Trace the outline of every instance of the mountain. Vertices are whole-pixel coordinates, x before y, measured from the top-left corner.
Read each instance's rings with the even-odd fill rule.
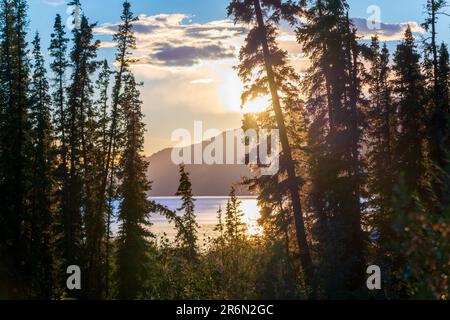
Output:
[[[248,166],[235,164],[231,165],[212,164],[214,165],[201,164],[195,165],[187,164],[186,169],[190,174],[194,196],[224,196],[228,195],[231,186],[239,183],[243,177],[250,177],[253,175]],[[177,190],[179,182],[179,177],[178,166],[174,164],[171,157],[173,148],[168,148],[154,154],[147,159],[150,163],[148,171],[148,177],[152,184],[151,196],[174,196]],[[252,194],[244,187],[236,185],[239,195],[244,196],[249,196]],[[202,142],[202,151],[214,139],[218,137]],[[195,144],[187,147],[191,149],[191,155],[193,155],[195,146],[200,146]],[[224,154],[226,154],[225,148],[226,142],[226,135],[224,132],[222,136],[224,140]]]

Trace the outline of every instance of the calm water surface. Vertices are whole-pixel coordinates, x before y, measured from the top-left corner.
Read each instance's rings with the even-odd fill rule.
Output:
[[[197,221],[200,227],[199,233],[201,240],[215,235],[214,228],[218,224],[217,213],[218,209],[221,207],[223,212],[225,211],[228,197],[195,197],[195,212],[197,216]],[[247,224],[249,234],[254,235],[259,233],[260,229],[257,224],[257,221],[259,217],[259,212],[256,198],[252,197],[240,197],[241,205],[241,209],[244,213],[243,221]],[[151,229],[158,237],[166,233],[169,239],[173,239],[176,233],[172,225],[167,220],[165,217],[157,214],[152,214],[151,219],[153,225]],[[181,207],[181,200],[177,197],[152,197],[151,199],[158,203],[167,207],[172,210],[176,210]]]

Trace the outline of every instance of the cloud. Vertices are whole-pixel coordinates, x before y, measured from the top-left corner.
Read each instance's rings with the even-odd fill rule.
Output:
[[[66,1],[64,0],[43,0],[43,3],[47,4],[45,5],[54,6],[60,6],[65,5]]]
[[[376,29],[369,28],[370,24],[367,19],[363,18],[353,18],[352,20],[355,26],[358,30],[358,34],[364,38],[362,39],[370,39],[373,35],[377,34],[382,41],[393,41],[403,39],[406,30],[409,25],[414,33],[424,33],[425,31],[420,25],[419,23],[412,21],[408,22],[396,23],[389,23],[379,22],[380,28]]]
[[[193,84],[210,84],[214,82],[214,80],[210,78],[201,78],[203,79],[199,79],[191,80],[190,83]]]
[[[202,60],[215,60],[229,58],[234,58],[234,47],[226,48],[220,43],[217,44],[212,44],[204,46],[173,46],[169,44],[166,44],[159,48],[152,56],[153,59],[165,65],[172,66],[192,66],[197,64]]]
[[[246,29],[230,20],[221,20],[204,23],[192,23],[192,16],[185,14],[160,14],[152,16],[140,14],[139,21],[134,23],[134,29],[137,41],[137,48],[134,55],[140,57],[137,63],[152,65],[162,68],[167,68],[175,71],[181,68],[196,67],[202,63],[236,58],[238,50],[246,34]],[[114,34],[117,30],[118,23],[106,23],[94,29],[97,34],[108,35]]]
[[[103,48],[112,48],[116,47],[117,44],[115,42],[109,41],[101,41],[100,43],[100,47]]]
[[[139,21],[134,23],[134,29],[137,40],[137,48],[134,52],[139,65],[152,65],[158,68],[163,68],[176,72],[185,69],[196,67],[204,63],[220,62],[227,59],[233,59],[237,61],[238,48],[240,48],[247,32],[247,28],[241,25],[235,25],[233,21],[228,19],[213,21],[205,23],[193,23],[191,15],[180,13],[175,14],[139,15]],[[415,33],[424,33],[423,28],[416,22],[386,23],[380,21],[380,28],[376,30],[370,28],[366,18],[353,18],[352,20],[358,30],[359,35],[366,40],[377,34],[382,41],[399,40],[403,38],[404,33],[409,24]],[[303,59],[300,45],[297,44],[295,33],[290,27],[281,25],[278,39],[280,47],[289,52],[291,61],[298,61]],[[105,35],[113,35],[117,30],[119,22],[115,23],[106,23],[96,28],[95,33]],[[101,45],[105,48],[114,46],[110,40]],[[56,3],[61,0],[44,0]]]
[[[146,64],[174,69],[195,67],[205,61],[216,61],[236,58],[237,51],[247,31],[244,27],[235,25],[232,20],[221,20],[204,23],[192,23],[192,16],[185,14],[175,13],[177,14],[140,15],[139,20],[133,25],[137,41],[137,48],[135,54],[139,59],[138,64]],[[117,30],[118,23],[106,23],[95,29],[96,34],[113,35]]]
[[[209,24],[190,27],[185,30],[185,35],[193,38],[202,39],[219,40],[230,39],[234,37],[244,35],[247,30],[242,27],[231,26],[233,27],[221,25],[225,21],[219,21],[215,23],[214,22]]]

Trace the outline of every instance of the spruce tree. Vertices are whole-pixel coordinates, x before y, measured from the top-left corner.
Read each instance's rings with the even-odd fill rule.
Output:
[[[424,41],[425,51],[425,77],[427,85],[428,105],[431,114],[427,129],[428,129],[430,152],[430,157],[434,167],[433,174],[433,188],[436,195],[441,200],[445,195],[445,188],[440,177],[447,164],[447,151],[445,145],[446,118],[449,110],[444,107],[448,103],[443,96],[443,87],[441,83],[440,66],[441,54],[439,46],[437,42],[438,32],[437,33],[439,15],[443,14],[443,9],[447,7],[447,0],[427,0],[426,8],[427,10],[427,16],[422,26],[431,36]],[[436,205],[439,206],[441,201]]]
[[[108,106],[108,95],[110,71],[107,62],[103,61],[96,83],[94,87],[98,95],[98,99],[88,106],[86,120],[85,141],[87,158],[89,161],[85,167],[84,177],[85,181],[85,187],[87,199],[85,207],[86,246],[88,269],[88,277],[91,297],[96,298],[102,297],[106,292],[106,278],[97,276],[105,271],[107,267],[106,257],[108,246],[108,223],[110,211],[98,211],[99,202],[101,190],[101,179],[105,162],[109,121]]]
[[[417,50],[414,38],[410,28],[405,31],[405,38],[397,47],[394,57],[393,69],[394,73],[393,86],[394,99],[397,112],[397,137],[393,154],[394,160],[395,183],[392,200],[394,207],[395,216],[391,219],[391,224],[384,229],[384,250],[389,253],[389,272],[391,279],[391,295],[404,298],[408,296],[407,283],[401,280],[408,265],[406,252],[402,247],[410,243],[409,235],[401,230],[407,230],[414,217],[415,213],[425,206],[431,205],[434,201],[431,188],[429,188],[429,160],[426,154],[425,142],[426,124],[426,102],[425,81],[420,64],[420,56]],[[393,229],[390,233],[388,228]]]
[[[418,192],[423,195],[427,182],[424,181],[426,166],[426,160],[424,154],[424,141],[426,114],[425,106],[424,77],[421,71],[420,62],[420,56],[417,50],[414,38],[410,27],[405,31],[405,37],[401,44],[398,45],[394,58],[394,64],[393,69],[395,73],[394,86],[394,91],[397,103],[399,127],[398,140],[395,152],[397,171],[402,174],[406,185],[411,194]]]
[[[45,62],[41,52],[40,38],[37,32],[33,42],[33,73],[30,88],[30,116],[32,128],[33,158],[31,192],[30,202],[31,210],[31,238],[30,251],[33,274],[32,289],[35,297],[50,299],[52,294],[53,278],[52,270],[53,266],[51,248],[51,225],[53,220],[54,186],[53,176],[55,163],[53,145],[53,132],[51,122],[51,97],[49,93],[49,85],[46,76]]]
[[[121,133],[119,129],[122,125],[120,117],[120,99],[123,89],[125,80],[124,78],[129,71],[129,67],[133,61],[131,50],[136,48],[136,42],[133,29],[133,23],[138,20],[131,11],[131,4],[126,0],[123,4],[123,10],[121,18],[121,22],[116,33],[112,39],[116,42],[117,52],[115,58],[115,62],[117,66],[115,73],[112,94],[109,121],[109,127],[107,131],[106,152],[100,179],[100,185],[98,206],[96,210],[100,216],[104,211],[106,205],[107,215],[107,238],[109,238],[109,230],[111,219],[111,207],[112,199],[118,190],[114,184],[116,177],[116,166],[117,158],[121,151],[121,144],[120,139]],[[106,285],[105,292],[108,297],[109,293],[109,261],[107,258],[106,264]],[[109,257],[110,249],[109,240],[106,244],[107,257]]]
[[[307,239],[302,207],[299,192],[299,180],[297,176],[287,129],[287,124],[280,97],[280,90],[282,86],[279,76],[284,74],[283,71],[292,74],[284,63],[277,65],[280,60],[285,61],[285,53],[276,48],[275,39],[276,30],[281,17],[287,18],[291,23],[299,9],[290,2],[276,1],[262,1],[258,0],[248,1],[233,0],[228,7],[228,15],[233,17],[236,22],[248,24],[251,28],[245,43],[240,53],[241,64],[239,68],[239,76],[246,82],[251,93],[249,97],[264,93],[270,93],[272,100],[272,105],[275,116],[277,128],[279,130],[282,149],[282,161],[285,165],[289,193],[292,206],[301,261],[307,285],[311,287],[313,280],[313,268]],[[251,83],[253,73],[260,74],[259,81]]]
[[[242,220],[244,213],[241,208],[241,201],[237,198],[235,187],[233,186],[230,191],[225,213],[225,239],[226,247],[224,263],[225,273],[225,284],[223,285],[226,290],[227,294],[233,297],[238,297],[242,296],[242,287],[245,286],[243,277],[244,271],[241,267],[242,266],[241,261],[242,257],[245,253],[245,249],[248,244],[247,239],[247,225]]]
[[[449,96],[450,76],[449,55],[447,45],[443,43],[439,48],[438,71],[437,83],[436,87],[437,103],[432,113],[430,125],[432,130],[429,133],[429,143],[431,147],[430,157],[433,162],[434,168],[433,174],[434,190],[438,199],[438,207],[444,208],[450,205],[449,185],[450,179],[449,163],[450,145],[450,100]]]
[[[31,269],[29,252],[30,238],[30,215],[28,203],[31,168],[30,141],[30,126],[28,104],[29,69],[28,60],[28,54],[26,38],[28,21],[26,12],[28,4],[23,0],[4,0],[2,4],[1,61],[1,73],[2,119],[1,164],[0,199],[3,208],[2,212],[0,249],[7,279],[6,294],[11,297],[22,298],[28,294],[26,287],[30,280]]]
[[[97,171],[99,175],[96,184],[99,192],[96,196],[101,199],[100,191],[102,192],[101,180],[106,160],[109,138],[109,127],[111,119],[109,112],[109,92],[110,78],[112,73],[107,60],[104,60],[96,83],[96,90],[100,93],[96,102],[97,118],[96,124],[98,128],[97,132],[96,157]],[[112,179],[107,199],[106,215],[96,215],[97,219],[98,228],[104,228],[104,231],[97,230],[100,236],[97,241],[103,241],[103,231],[105,234],[104,241],[104,245],[97,243],[97,249],[104,251],[104,278],[100,280],[104,288],[105,297],[109,298],[110,256],[111,258],[111,229],[113,210],[113,206],[112,202],[115,200],[115,196]]]
[[[98,287],[91,285],[94,274],[92,266],[92,258],[102,253],[95,249],[95,244],[100,242],[98,231],[102,229],[96,225],[96,205],[99,197],[95,197],[95,187],[93,183],[98,180],[95,170],[95,165],[93,156],[95,128],[92,117],[92,100],[93,88],[91,76],[96,70],[97,66],[96,56],[99,42],[93,40],[93,29],[95,25],[89,23],[84,14],[81,18],[80,27],[73,30],[73,47],[70,55],[72,63],[71,83],[68,89],[67,128],[68,157],[69,169],[67,191],[61,191],[67,194],[67,207],[64,211],[62,222],[64,230],[62,239],[64,252],[62,268],[64,269],[73,264],[86,267],[87,276],[83,278],[89,289],[98,292]],[[82,253],[84,236],[88,247],[86,254]],[[84,294],[91,295],[88,289]]]
[[[444,209],[450,207],[450,62],[448,48],[446,44],[442,43],[439,50],[438,83],[439,106],[438,111],[439,122],[438,126],[443,129],[438,133],[436,141],[438,141],[439,145],[440,153],[442,153],[445,160],[440,166],[442,171],[438,174],[441,178],[437,181],[440,185],[438,195],[441,200],[441,204]]]
[[[237,242],[246,238],[246,234],[247,228],[246,224],[242,220],[244,213],[240,208],[241,202],[237,197],[235,187],[232,187],[229,194],[229,199],[227,203],[225,215],[225,237],[227,241],[232,244],[236,245]]]
[[[125,122],[124,148],[120,156],[119,177],[120,181],[119,194],[121,201],[119,208],[118,218],[120,225],[117,240],[117,251],[116,255],[117,267],[117,281],[118,299],[136,299],[142,296],[145,283],[148,276],[149,250],[150,245],[149,238],[153,236],[148,229],[149,223],[147,219],[151,209],[151,204],[147,199],[147,193],[150,189],[150,184],[146,177],[148,163],[144,160],[143,147],[145,126],[142,121],[143,117],[139,95],[138,86],[133,76],[127,73],[126,78],[126,84],[120,100],[121,114]]]
[[[362,76],[364,71],[361,61],[362,47],[357,43],[356,30],[348,16],[349,7],[346,1],[316,0],[303,12],[303,21],[297,30],[298,41],[311,64],[303,83],[304,92],[308,97],[306,107],[310,115],[311,122],[309,126],[308,141],[310,175],[309,200],[310,209],[314,214],[313,234],[320,259],[319,271],[325,295],[340,297],[353,294],[356,290],[361,290],[364,282],[364,253],[366,245],[366,236],[362,229],[362,210],[361,201],[364,179],[364,169],[360,153],[362,146],[361,130],[364,123],[362,110],[364,105],[361,87]]]
[[[68,207],[69,178],[68,171],[68,145],[67,136],[69,128],[66,115],[68,109],[66,95],[66,77],[69,64],[67,57],[67,44],[69,40],[66,35],[61,16],[56,15],[49,50],[49,54],[51,58],[50,66],[52,73],[51,81],[53,104],[54,137],[56,140],[57,168],[55,172],[55,183],[57,184],[56,199],[58,209],[58,213],[54,220],[54,232],[56,236],[55,245],[55,267],[60,275],[64,268],[64,264],[60,265],[64,260],[65,254],[65,247],[64,242],[66,229],[66,211]],[[62,283],[61,276],[54,280],[61,283]]]
[[[115,57],[115,61],[117,65],[112,93],[110,124],[107,149],[106,158],[101,179],[102,184],[100,192],[99,211],[103,211],[108,185],[108,176],[110,179],[110,189],[114,178],[114,166],[115,158],[118,152],[118,141],[120,132],[117,131],[120,126],[120,117],[119,102],[124,84],[124,77],[129,71],[129,65],[133,62],[131,50],[136,48],[136,42],[133,29],[133,23],[138,20],[131,11],[131,4],[126,0],[123,4],[123,12],[121,18],[121,22],[116,33],[112,39],[116,42],[117,52]]]
[[[65,119],[66,107],[66,83],[65,79],[66,71],[69,65],[67,58],[67,45],[68,41],[60,15],[56,15],[52,33],[51,34],[51,41],[49,49],[49,54],[51,58],[50,66],[52,73],[51,84],[53,89],[52,94],[54,108],[53,113],[55,132],[55,137],[58,141],[58,150],[59,166],[57,174],[58,184],[60,185],[59,189],[67,190],[67,188],[62,186],[67,185],[67,147],[66,134],[67,128]],[[66,198],[59,192],[58,197],[60,211],[63,211],[66,204]]]
[[[392,254],[388,254],[386,246],[393,232],[392,227],[393,217],[392,198],[395,180],[394,154],[396,138],[396,114],[392,96],[392,90],[390,80],[391,71],[389,65],[390,60],[386,42],[381,49],[377,36],[372,38],[370,60],[371,66],[366,79],[369,95],[369,104],[367,114],[367,131],[366,135],[367,143],[366,159],[368,170],[368,177],[367,186],[370,197],[367,204],[369,208],[372,232],[377,235],[377,243],[379,250],[375,258],[387,276],[389,273],[389,258]],[[389,284],[385,276],[385,287]]]
[[[176,240],[186,258],[191,261],[197,258],[198,251],[198,230],[199,226],[196,220],[195,211],[195,199],[193,198],[192,187],[189,176],[189,174],[186,170],[184,165],[180,165],[179,171],[180,177],[178,190],[175,195],[181,197],[182,204],[178,211],[184,211],[183,215],[181,219],[182,228],[179,228],[177,233]]]
[[[12,50],[11,45],[13,33],[13,13],[10,1],[3,0],[1,3],[1,31],[0,80],[1,85],[0,88],[0,112],[0,130],[0,172],[1,176],[0,189],[0,198],[3,205],[5,200],[4,193],[7,187],[4,181],[7,173],[7,155],[8,143],[6,133],[9,125],[10,99],[12,91],[12,81],[11,77],[12,67]],[[16,224],[14,221],[15,217],[11,211],[6,206],[0,217],[0,255],[2,258],[0,264],[0,272],[1,270],[0,280],[4,285],[0,290],[0,296],[4,298],[10,297],[11,293],[13,272],[11,248],[10,244],[13,234],[13,229]]]

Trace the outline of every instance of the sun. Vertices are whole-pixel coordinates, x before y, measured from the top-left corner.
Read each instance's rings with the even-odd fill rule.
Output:
[[[258,113],[266,111],[270,103],[269,98],[267,97],[259,97],[245,104],[240,110],[244,113]]]
[[[268,97],[260,97],[248,102],[241,109],[241,95],[244,89],[243,84],[234,72],[224,72],[220,77],[220,83],[218,87],[218,95],[220,99],[223,103],[227,110],[238,113],[258,113],[262,112],[266,110],[270,104],[270,101]]]

